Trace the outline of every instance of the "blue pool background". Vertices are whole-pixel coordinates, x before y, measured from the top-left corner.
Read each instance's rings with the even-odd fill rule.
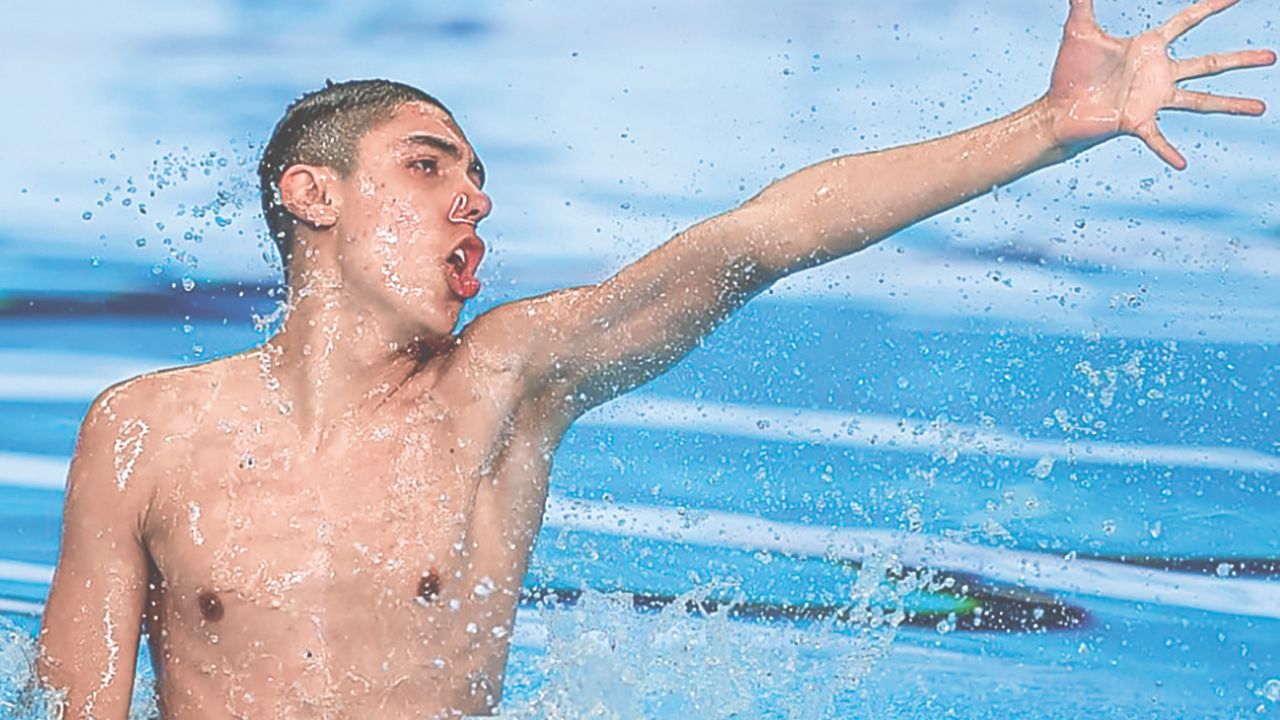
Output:
[[[1241,717],[1280,712],[1279,588],[1274,586],[1280,461],[1277,113],[1258,120],[1168,115],[1165,132],[1188,154],[1191,170],[1174,175],[1132,141],[1118,141],[921,225],[863,254],[788,281],[752,303],[672,373],[582,423],[562,445],[551,486],[556,514],[540,539],[530,583],[673,595],[728,583],[749,600],[792,606],[837,602],[852,589],[837,552],[802,550],[805,529],[818,529],[833,548],[880,537],[879,551],[1054,596],[1089,613],[1083,626],[1050,632],[983,633],[903,627],[865,667],[818,652],[794,682],[830,690],[838,717]],[[80,416],[96,391],[137,371],[234,352],[258,342],[276,303],[276,267],[262,239],[252,178],[255,149],[290,99],[330,78],[389,76],[425,87],[454,109],[489,168],[495,209],[483,232],[492,248],[476,310],[553,287],[598,280],[691,222],[739,203],[775,177],[836,152],[857,152],[956,130],[1016,108],[1044,91],[1066,3],[984,2],[948,6],[918,0],[899,3],[511,3],[138,3],[128,9],[87,3],[9,8],[0,73],[9,96],[0,129],[0,598],[38,605],[56,552],[62,475]],[[558,620],[524,612],[510,669],[512,702],[535,697],[577,650],[545,650]],[[1253,1],[1208,22],[1176,49],[1182,54],[1280,43],[1267,3]],[[850,636],[767,621],[749,624],[750,644],[709,655],[766,672],[795,632],[836,645]],[[1181,4],[1098,2],[1101,21],[1114,32],[1136,32]],[[1254,72],[1201,83],[1224,93],[1270,96],[1276,74]],[[761,702],[782,718],[802,711],[803,693],[782,682]],[[656,693],[682,693],[697,669],[651,671]],[[601,612],[590,632],[613,632],[635,619]],[[599,667],[635,672],[637,662],[622,651]],[[616,512],[625,520],[606,531],[589,522]],[[735,539],[706,530],[722,520],[741,532]]]

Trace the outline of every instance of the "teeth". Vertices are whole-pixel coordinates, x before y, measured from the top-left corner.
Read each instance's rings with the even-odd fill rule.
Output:
[[[451,260],[457,260],[461,264],[465,265],[467,260],[465,250],[460,247],[455,250],[451,256]]]

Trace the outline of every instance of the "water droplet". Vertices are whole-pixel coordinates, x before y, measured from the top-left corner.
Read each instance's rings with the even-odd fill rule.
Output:
[[[135,241],[135,245],[138,247],[145,247],[147,243],[146,237],[138,237]]]
[[[1054,458],[1046,456],[1039,459],[1036,465],[1029,471],[1029,475],[1038,479],[1044,479],[1049,476],[1052,472],[1055,462]]]
[[[96,256],[90,256],[89,261],[91,267],[100,267],[102,263],[101,257]]]
[[[1230,577],[1233,573],[1234,567],[1232,563],[1223,562],[1218,564],[1215,570],[1215,574],[1219,577]]]
[[[93,215],[92,211],[86,211],[82,213],[82,218],[84,221],[88,221],[92,219]]]
[[[1280,679],[1273,678],[1266,681],[1263,686],[1261,694],[1268,700],[1274,702],[1280,701]]]
[[[1086,226],[1086,221],[1083,219],[1077,219],[1074,224],[1077,229],[1084,229]]]
[[[184,277],[181,281],[182,286],[184,291],[191,292],[196,286],[196,282],[190,278]]]
[[[937,623],[936,627],[938,634],[946,634],[952,631],[955,627],[956,616],[953,612],[945,618]]]

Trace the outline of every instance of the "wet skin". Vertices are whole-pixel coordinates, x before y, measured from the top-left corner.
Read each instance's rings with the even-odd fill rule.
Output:
[[[98,623],[99,637],[61,662],[65,668],[105,661],[116,675],[129,668],[130,604],[143,602],[164,717],[439,717],[488,712],[498,701],[515,606],[541,516],[552,452],[572,413],[545,373],[534,373],[512,327],[530,308],[493,312],[455,338],[451,333],[464,299],[451,287],[449,253],[489,211],[473,154],[457,126],[435,107],[407,106],[361,141],[362,168],[349,178],[324,177],[324,195],[298,215],[341,208],[342,221],[299,230],[300,255],[310,242],[323,245],[296,266],[292,308],[281,332],[261,348],[207,364],[143,376],[106,391],[92,406],[81,432],[68,497],[68,516],[88,515],[86,524],[69,524],[58,588],[78,584],[74,577],[96,573],[115,590],[96,606],[52,596],[45,625]],[[74,559],[100,553],[110,545],[115,564],[81,569]],[[448,140],[458,155],[411,139],[427,135]],[[103,700],[89,692],[90,708]]]
[[[541,519],[554,449],[575,417],[667,370],[733,309],[786,275],[857,251],[916,222],[1121,133],[1139,137],[1172,166],[1184,163],[1155,127],[1156,108],[1259,115],[1260,101],[1185,94],[1173,87],[1176,80],[1275,62],[1274,54],[1261,50],[1173,62],[1166,44],[1231,0],[1199,2],[1157,30],[1121,42],[1100,32],[1088,0],[1075,0],[1048,94],[1004,118],[938,140],[819,163],[782,179],[733,211],[694,225],[605,282],[500,306],[452,335],[482,248],[474,230],[490,209],[475,154],[455,123],[436,107],[408,103],[360,140],[357,169],[344,176],[324,167],[292,166],[280,176],[281,199],[298,221],[289,313],[280,332],[260,348],[208,364],[143,376],[106,391],[91,407],[81,430],[69,478],[61,555],[41,632],[43,683],[67,691],[68,717],[125,717],[142,617],[146,620],[165,718],[450,717],[488,712],[498,703],[516,601]],[[459,266],[448,259],[460,246],[468,259]]]
[[[153,484],[142,533],[151,563],[148,626],[166,717],[245,717],[427,717],[450,710],[482,713],[497,701],[518,590],[541,511],[551,441],[534,407],[512,404],[518,379],[497,359],[461,350],[438,376],[416,375],[390,395],[374,392],[366,409],[354,409],[323,434],[319,452],[282,443],[292,419],[266,403],[257,358],[245,357],[157,376],[122,389],[113,402],[124,408],[140,392],[150,407],[164,410],[148,437],[172,439],[155,448],[129,481]]]

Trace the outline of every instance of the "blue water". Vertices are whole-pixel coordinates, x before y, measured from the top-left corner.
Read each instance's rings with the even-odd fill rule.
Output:
[[[916,227],[868,252],[783,283],[730,320],[674,371],[575,427],[556,456],[552,507],[526,586],[589,591],[573,607],[521,610],[508,675],[511,712],[577,718],[594,692],[616,716],[785,717],[1239,717],[1272,714],[1280,697],[1280,539],[1272,525],[1280,504],[1280,214],[1276,112],[1258,121],[1169,115],[1165,132],[1188,154],[1191,170],[1174,175],[1132,142],[1118,141]],[[1065,7],[1018,2],[770,5],[766,3],[464,3],[262,4],[224,0],[181,9],[161,3],[14,8],[0,36],[14,61],[0,64],[12,111],[0,118],[0,592],[10,619],[29,631],[57,553],[62,475],[86,403],[105,385],[144,370],[223,355],[257,344],[277,303],[277,268],[263,240],[251,181],[255,150],[289,99],[332,77],[390,76],[423,86],[454,108],[489,169],[494,203],[484,290],[471,312],[557,286],[598,280],[692,221],[740,202],[775,177],[826,156],[919,139],[971,125],[1028,102],[1043,90]],[[820,619],[688,617],[680,603],[637,609],[627,595],[735,599],[775,609],[848,605],[867,569],[889,558],[967,580],[964,592],[880,597],[880,606],[908,603],[915,619],[881,633]],[[1078,624],[1004,632],[968,627],[964,601],[996,590],[1082,612]],[[1280,32],[1265,2],[1246,2],[1197,30],[1178,52],[1280,45]],[[1132,33],[1180,4],[1097,2],[1104,26]],[[1214,90],[1269,98],[1275,73],[1214,78]],[[624,520],[604,529],[582,521],[616,512]]]

